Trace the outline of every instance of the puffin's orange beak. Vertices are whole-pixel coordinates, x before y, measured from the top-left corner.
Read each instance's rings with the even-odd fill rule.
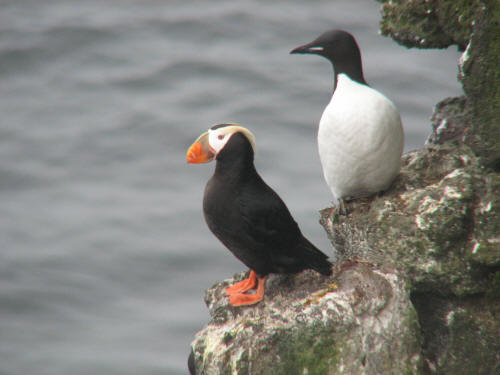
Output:
[[[192,164],[207,163],[213,160],[216,155],[211,151],[208,140],[208,132],[205,132],[190,146],[187,152],[186,158],[187,162]]]

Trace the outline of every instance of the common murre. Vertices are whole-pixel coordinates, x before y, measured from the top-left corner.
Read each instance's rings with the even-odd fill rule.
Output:
[[[318,149],[325,179],[335,198],[339,200],[341,213],[345,213],[344,198],[355,198],[386,190],[400,171],[400,160],[404,145],[404,134],[399,112],[390,99],[368,85],[364,78],[360,51],[357,42],[351,34],[342,30],[331,30],[322,34],[315,40],[292,50],[290,54],[316,54],[324,57],[332,63],[334,70],[334,92],[321,117],[318,133]]]

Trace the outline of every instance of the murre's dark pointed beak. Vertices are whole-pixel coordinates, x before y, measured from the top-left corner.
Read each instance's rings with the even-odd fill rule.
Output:
[[[325,49],[321,46],[320,46],[313,42],[303,45],[298,47],[289,52],[291,53],[289,54],[318,54]]]

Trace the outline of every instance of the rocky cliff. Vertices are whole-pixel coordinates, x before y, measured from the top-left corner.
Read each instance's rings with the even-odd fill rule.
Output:
[[[432,120],[433,131],[425,148],[404,155],[401,173],[388,192],[380,196],[354,201],[348,204],[349,216],[339,216],[333,207],[321,211],[321,221],[336,250],[339,259],[332,277],[326,277],[307,271],[295,276],[270,276],[265,300],[253,307],[232,308],[223,295],[225,288],[233,279],[215,285],[206,292],[206,302],[212,316],[209,324],[195,336],[189,363],[191,372],[198,374],[470,374],[500,374],[500,39],[500,1],[417,0],[383,2],[382,32],[408,47],[441,48],[456,43],[464,52],[459,64],[465,96],[445,99],[437,105]]]

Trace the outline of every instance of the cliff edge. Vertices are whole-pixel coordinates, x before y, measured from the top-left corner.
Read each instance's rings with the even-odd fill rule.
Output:
[[[388,191],[382,195],[352,202],[347,205],[349,216],[339,216],[334,207],[321,211],[321,222],[337,252],[337,261],[332,277],[325,277],[311,271],[292,276],[272,275],[268,280],[266,298],[254,307],[232,308],[223,294],[226,286],[244,277],[242,273],[207,290],[205,298],[212,320],[195,336],[188,365],[192,374],[271,374],[276,375],[311,374],[500,374],[500,63],[500,1],[382,0],[381,31],[406,46],[424,48],[441,48],[455,44],[464,52],[459,62],[460,75],[465,95],[457,98],[448,98],[437,104],[431,121],[433,130],[424,149],[411,152],[403,156],[401,173]]]

